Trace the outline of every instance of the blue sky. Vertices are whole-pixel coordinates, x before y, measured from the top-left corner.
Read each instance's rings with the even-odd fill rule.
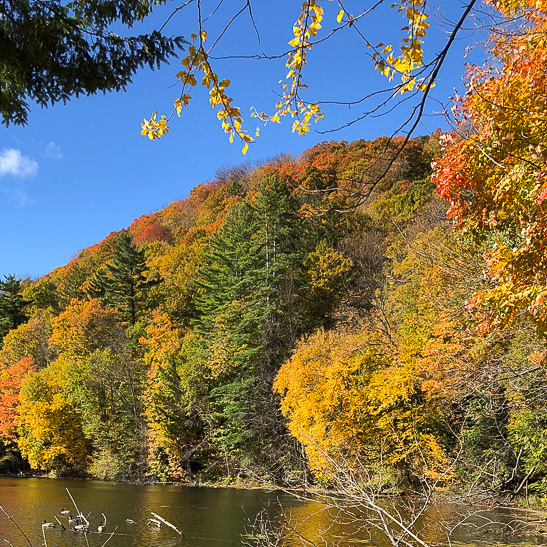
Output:
[[[212,179],[219,168],[246,162],[256,163],[284,152],[297,154],[323,140],[352,140],[390,134],[408,113],[404,107],[387,116],[365,121],[333,133],[321,134],[313,131],[304,138],[291,133],[291,120],[261,128],[262,134],[245,156],[241,156],[241,144],[229,143],[208,103],[205,91],[197,90],[191,103],[179,119],[171,119],[171,134],[153,142],[140,135],[140,121],[155,110],[168,115],[178,90],[173,76],[181,68],[177,59],[158,71],[142,70],[125,92],[79,98],[47,109],[32,108],[27,127],[0,127],[0,274],[38,277],[67,262],[82,249],[102,239],[111,232],[128,226],[134,218],[160,209],[170,202],[185,197],[192,187]],[[305,71],[310,100],[356,100],[375,87],[386,85],[366,57],[362,41],[354,31],[338,35],[316,48]],[[252,5],[261,40],[259,45],[248,17],[242,16],[228,31],[215,51],[216,55],[235,55],[243,53],[282,53],[292,36],[292,23],[297,19],[300,2],[291,0],[258,1]],[[248,114],[252,106],[271,112],[285,72],[283,61],[219,61],[213,64],[220,76],[232,80],[231,93],[253,133],[257,123]],[[455,86],[461,91],[465,47],[476,40],[476,35],[465,31],[450,56],[433,97],[446,103]],[[371,42],[398,42],[401,36],[396,32],[405,22],[389,7],[360,27]],[[436,53],[442,46],[448,28],[441,23],[444,17],[454,20],[461,12],[459,1],[440,2],[431,21],[431,42],[427,45],[429,53]],[[326,108],[325,121],[316,128],[326,130],[337,127],[361,114],[362,107]],[[186,36],[195,31],[195,8],[191,5],[170,21],[167,32]],[[243,2],[230,0],[205,25],[211,39]],[[432,101],[418,134],[427,133],[444,124],[438,102]],[[324,0],[326,26],[335,25],[338,3]],[[146,25],[159,24],[177,4],[169,4]],[[357,9],[363,3],[356,0],[344,4]]]

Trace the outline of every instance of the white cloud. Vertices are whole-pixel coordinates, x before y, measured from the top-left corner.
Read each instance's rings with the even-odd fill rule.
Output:
[[[54,159],[59,160],[63,158],[63,154],[61,149],[59,145],[58,145],[52,141],[50,141],[45,148],[41,156],[46,159]]]
[[[22,155],[20,150],[3,148],[0,152],[0,177],[7,175],[13,175],[19,177],[28,177],[36,175],[38,168],[38,163],[31,158]]]

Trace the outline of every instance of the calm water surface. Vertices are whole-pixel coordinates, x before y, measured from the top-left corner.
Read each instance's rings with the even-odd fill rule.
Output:
[[[27,534],[35,547],[43,544],[41,525],[43,520],[55,522],[55,514],[68,527],[65,517],[59,516],[61,508],[74,509],[66,490],[67,486],[79,509],[86,515],[90,513],[88,519],[95,530],[101,519],[101,512],[107,516],[107,529],[110,533],[117,527],[116,533],[108,543],[109,547],[222,546],[239,545],[241,534],[245,532],[246,522],[270,502],[276,502],[276,494],[258,490],[240,490],[224,488],[197,488],[162,485],[134,485],[88,481],[78,481],[26,478],[0,478],[0,503]],[[61,530],[58,525],[56,529],[45,531],[48,547],[88,546],[83,535]],[[6,539],[16,547],[28,545],[4,514],[0,514],[0,546]],[[152,510],[184,532],[186,538],[181,538],[171,529],[163,526],[161,530],[146,526]],[[109,535],[104,533],[89,534],[87,539],[91,547],[101,546]],[[125,519],[131,519],[136,524],[128,524]],[[294,500],[286,499],[287,503],[294,504]]]
[[[351,546],[357,544],[384,547],[388,544],[364,529],[356,539],[354,523],[334,526],[332,513],[320,509],[318,504],[298,501],[288,494],[258,490],[241,490],[225,488],[198,488],[161,485],[134,485],[88,481],[0,477],[0,503],[25,531],[34,547],[44,545],[41,526],[42,521],[54,521],[55,514],[66,525],[66,517],[59,516],[61,508],[74,509],[66,490],[67,486],[79,508],[88,518],[94,531],[105,513],[108,520],[107,533],[95,533],[85,536],[58,528],[45,531],[48,547],[101,547],[117,526],[116,533],[108,542],[108,547],[194,547],[241,546],[241,536],[249,529],[249,522],[266,506],[273,517],[279,514],[278,500],[282,502],[293,523],[298,522],[301,532],[317,541],[317,531],[321,532],[329,546]],[[451,538],[456,545],[507,545],[516,544],[547,545],[547,536],[526,534],[514,534],[483,526],[482,516],[474,521],[479,526],[461,526]],[[445,522],[462,512],[462,508],[446,506],[432,510],[427,519],[425,539],[433,545],[446,544],[446,534],[436,523]],[[0,514],[0,544],[21,547],[28,544],[5,515]],[[497,511],[488,514],[486,518],[499,522],[518,521],[524,519],[541,520],[542,516]],[[185,533],[184,539],[167,527],[159,529],[147,526],[152,511],[159,514]],[[286,545],[302,545],[296,539]],[[128,524],[125,519],[131,519],[135,524]]]

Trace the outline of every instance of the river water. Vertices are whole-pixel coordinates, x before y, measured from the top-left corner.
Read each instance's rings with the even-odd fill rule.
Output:
[[[227,488],[185,487],[165,485],[135,485],[105,482],[31,478],[14,478],[0,477],[0,504],[26,533],[32,546],[65,547],[102,547],[108,539],[107,547],[197,547],[238,546],[242,544],[242,536],[250,530],[250,522],[265,508],[274,519],[280,515],[280,501],[287,519],[293,524],[297,523],[299,530],[320,545],[326,545],[316,537],[318,530],[331,547],[362,545],[383,547],[390,545],[365,527],[358,530],[355,523],[333,525],[333,511],[325,511],[316,503],[299,501],[287,493]],[[451,538],[453,545],[547,545],[547,536],[520,532],[523,520],[546,521],[540,513],[508,512],[499,511],[482,514],[464,525],[457,527]],[[68,528],[67,518],[60,515],[61,508],[74,510],[67,488],[81,512],[88,516],[92,530],[96,530],[104,512],[107,518],[107,532],[84,535],[68,530],[62,531],[61,526],[42,532],[41,521],[55,522],[55,515]],[[430,544],[447,545],[444,523],[458,521],[453,518],[464,513],[461,507],[436,507],[428,516],[425,537]],[[25,546],[30,545],[4,514],[0,513],[0,545]],[[160,529],[146,524],[155,512],[184,532],[184,538],[165,525]],[[285,545],[303,545],[296,536]],[[510,523],[510,527],[492,526],[493,522]]]

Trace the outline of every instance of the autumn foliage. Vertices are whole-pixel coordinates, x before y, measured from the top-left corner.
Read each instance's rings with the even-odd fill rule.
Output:
[[[492,38],[492,63],[468,69],[468,92],[458,100],[459,130],[452,134],[415,138],[399,153],[402,138],[320,143],[298,157],[282,156],[255,168],[221,169],[216,180],[195,187],[188,197],[134,221],[128,230],[112,234],[40,280],[13,285],[13,302],[26,302],[20,321],[5,334],[0,355],[0,435],[34,468],[61,474],[87,473],[100,478],[146,478],[183,481],[244,480],[255,478],[291,485],[338,484],[339,476],[349,476],[382,492],[477,488],[502,497],[516,496],[524,484],[542,493],[546,487],[547,375],[544,368],[545,284],[545,138],[546,10],[542,3],[499,4],[506,15],[521,13],[520,24]]]
[[[521,3],[503,2],[504,10],[510,15],[517,10],[521,17],[519,27],[492,36],[490,46],[494,60],[487,65],[470,67],[467,76],[467,92],[456,105],[461,132],[444,137],[445,153],[437,165],[435,179],[439,194],[450,203],[449,216],[455,220],[459,228],[479,241],[488,241],[485,254],[488,274],[493,283],[490,287],[475,294],[469,301],[469,308],[478,310],[482,316],[482,328],[486,330],[513,324],[525,312],[543,335],[547,330],[547,316],[544,301],[547,295],[545,249],[547,241],[547,191],[546,150],[547,106],[544,91],[547,85],[547,43],[544,36],[547,26],[547,6],[542,2],[525,2],[526,9],[522,9]]]
[[[25,357],[2,371],[0,379],[0,434],[4,440],[12,441],[16,439],[19,411],[19,396],[22,382],[28,374],[37,370],[31,357]]]

